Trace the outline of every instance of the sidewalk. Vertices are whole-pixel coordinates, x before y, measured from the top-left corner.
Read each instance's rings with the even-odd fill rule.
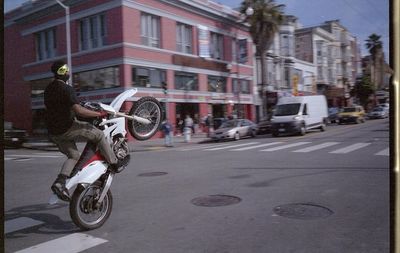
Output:
[[[129,141],[128,144],[131,152],[139,152],[157,150],[161,149],[166,148],[164,142],[164,138],[155,138],[145,141],[139,141],[134,139]],[[57,146],[46,137],[30,137],[28,141],[23,144],[23,147],[29,149],[33,149],[49,151],[58,151]],[[173,140],[174,144],[174,147],[178,147],[191,144],[208,142],[211,139],[207,138],[207,133],[198,133],[191,136],[191,139],[189,143],[185,142],[184,136],[174,136]],[[77,144],[79,149],[83,149],[85,142],[78,142]]]

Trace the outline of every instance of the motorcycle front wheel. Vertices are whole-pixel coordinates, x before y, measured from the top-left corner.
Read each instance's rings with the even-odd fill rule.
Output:
[[[132,120],[128,120],[128,129],[131,135],[136,139],[141,141],[149,139],[157,133],[161,124],[162,118],[162,111],[161,106],[158,100],[152,97],[145,96],[147,97],[143,97],[136,102],[135,102],[130,111],[128,115],[144,118],[150,121],[150,124],[145,124]]]
[[[109,217],[111,213],[113,200],[112,199],[112,195],[109,189],[100,206],[97,204],[97,200],[100,196],[101,192],[103,188],[101,183],[102,182],[98,181],[86,188],[82,186],[78,186],[73,195],[70,204],[70,214],[73,221],[77,226],[84,230],[90,230],[98,228],[102,226]]]

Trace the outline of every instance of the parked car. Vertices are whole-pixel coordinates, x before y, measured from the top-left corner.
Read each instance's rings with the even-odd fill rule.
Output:
[[[214,130],[218,129],[223,123],[227,121],[227,119],[225,118],[214,118],[213,121],[213,126]]]
[[[14,128],[12,123],[10,122],[5,121],[4,124],[4,146],[7,147],[20,148],[25,141],[26,143],[27,137],[27,133],[25,130],[19,129]]]
[[[328,108],[328,117],[329,123],[337,123],[338,121],[339,108],[335,107],[332,107]]]
[[[339,116],[339,124],[347,123],[351,122],[356,123],[361,123],[365,122],[365,112],[362,106],[360,106],[356,105],[358,106],[344,107],[343,110],[339,113],[338,118]]]
[[[238,140],[241,138],[248,136],[255,137],[257,133],[257,125],[253,122],[249,120],[245,119],[232,119],[234,120],[229,120],[224,122],[219,128],[210,135],[211,139],[216,141],[229,139]]]
[[[375,107],[373,110],[368,113],[368,118],[371,119],[381,119],[389,117],[388,110],[383,107]]]
[[[263,118],[257,125],[258,129],[257,134],[265,134],[270,133],[271,129],[271,123],[270,118]]]

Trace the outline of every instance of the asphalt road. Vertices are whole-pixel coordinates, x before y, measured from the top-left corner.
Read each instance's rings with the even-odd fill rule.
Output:
[[[133,152],[129,168],[116,176],[111,189],[114,197],[113,213],[103,227],[92,231],[81,231],[72,223],[66,202],[53,206],[47,204],[50,194],[49,187],[57,174],[64,159],[60,153],[25,149],[5,150],[5,202],[5,252],[12,252],[141,252],[170,253],[207,252],[236,252],[240,253],[257,252],[323,252],[327,253],[346,252],[389,252],[390,205],[389,122],[385,120],[369,120],[364,124],[340,125],[330,125],[326,132],[313,131],[304,136],[272,137],[268,135],[231,142],[196,144],[180,144],[173,148],[160,148],[149,151]]]

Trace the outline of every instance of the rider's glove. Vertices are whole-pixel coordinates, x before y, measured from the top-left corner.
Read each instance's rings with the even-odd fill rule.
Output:
[[[108,112],[104,111],[100,111],[100,116],[98,117],[102,118],[106,118],[108,116]]]

